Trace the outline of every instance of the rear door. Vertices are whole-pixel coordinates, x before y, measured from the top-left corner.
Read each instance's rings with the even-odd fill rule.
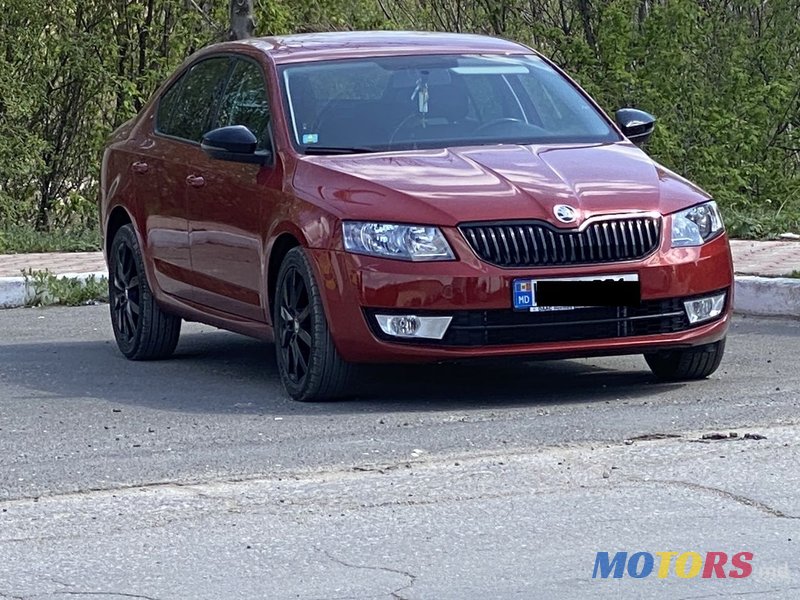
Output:
[[[189,198],[191,259],[197,282],[196,297],[198,302],[220,311],[248,319],[265,321],[263,293],[266,288],[264,258],[265,228],[279,199],[280,179],[273,166],[222,161],[211,158],[198,148],[191,156],[190,175],[195,178],[195,187],[187,188]],[[258,150],[271,149],[269,126],[270,110],[264,74],[261,66],[254,60],[241,56],[234,60],[230,78],[218,104],[214,126],[244,125],[252,131],[258,140]]]
[[[142,203],[146,217],[144,233],[148,250],[153,261],[157,284],[166,293],[193,300],[193,274],[189,243],[189,223],[187,187],[188,168],[187,163],[194,150],[199,150],[200,137],[212,119],[212,106],[224,87],[230,67],[230,58],[225,56],[205,59],[194,64],[171,86],[164,92],[159,101],[152,135],[148,135],[139,142],[138,155],[131,166],[135,176],[137,196]]]

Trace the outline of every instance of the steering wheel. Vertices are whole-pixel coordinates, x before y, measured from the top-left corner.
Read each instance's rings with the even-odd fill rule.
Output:
[[[501,125],[516,124],[523,124],[524,122],[520,119],[508,117],[494,119],[481,125],[474,130],[472,134],[480,134],[492,129],[496,127]]]

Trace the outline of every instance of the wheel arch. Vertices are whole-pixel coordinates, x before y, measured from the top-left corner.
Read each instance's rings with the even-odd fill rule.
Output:
[[[104,243],[104,250],[107,261],[108,259],[112,243],[116,234],[120,228],[128,224],[133,225],[133,220],[126,209],[119,205],[114,207],[109,215],[105,230]],[[134,224],[134,229],[138,238],[138,233]]]
[[[161,289],[157,284],[152,262],[147,259],[145,240],[137,224],[137,220],[133,217],[128,207],[117,204],[110,212],[105,227],[103,245],[103,249],[106,258],[106,262],[110,267],[110,252],[113,241],[119,229],[126,225],[131,225],[139,245],[144,265],[144,273],[147,281],[157,300],[160,301],[162,297],[162,293]]]
[[[266,274],[267,286],[267,304],[268,318],[271,323],[272,320],[272,312],[280,267],[287,253],[292,249],[296,247],[302,247],[303,245],[299,236],[293,232],[285,231],[278,235],[271,247],[268,258]]]

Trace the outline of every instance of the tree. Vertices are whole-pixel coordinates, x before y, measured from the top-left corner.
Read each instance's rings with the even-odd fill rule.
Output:
[[[230,7],[230,22],[229,39],[234,40],[244,39],[252,37],[255,27],[253,0],[231,0]]]

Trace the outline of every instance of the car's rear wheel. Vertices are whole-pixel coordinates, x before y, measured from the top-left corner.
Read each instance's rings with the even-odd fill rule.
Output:
[[[309,263],[302,248],[296,247],[288,252],[279,270],[275,294],[273,319],[278,367],[281,379],[290,396],[299,401],[320,401],[337,399],[346,393],[352,373],[352,366],[341,358],[333,342],[324,312],[320,292]]]
[[[645,354],[645,359],[652,371],[658,378],[666,380],[692,380],[705,378],[714,372],[719,366],[723,356],[725,347],[725,338],[717,342],[688,349],[674,350]]]
[[[165,312],[156,303],[145,276],[143,261],[137,238],[131,224],[120,227],[113,240],[109,254],[109,299],[112,325],[117,344],[123,355],[132,360],[151,360],[165,358],[173,353],[178,341],[181,325],[181,319]]]

